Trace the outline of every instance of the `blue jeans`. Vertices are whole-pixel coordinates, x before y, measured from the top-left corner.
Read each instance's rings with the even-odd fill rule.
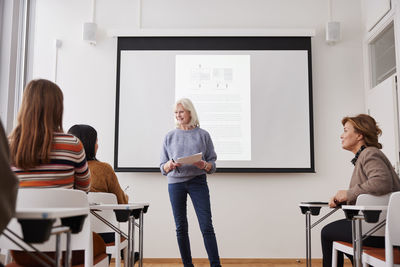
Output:
[[[203,237],[204,243],[208,256],[210,262],[210,266],[215,267],[221,266],[218,251],[217,243],[212,223],[211,214],[209,190],[207,184],[206,175],[200,175],[186,182],[171,184],[168,185],[168,189],[176,227],[177,239],[182,261],[185,267],[193,267],[188,232],[187,209],[187,195],[189,195],[192,201],[198,220]]]

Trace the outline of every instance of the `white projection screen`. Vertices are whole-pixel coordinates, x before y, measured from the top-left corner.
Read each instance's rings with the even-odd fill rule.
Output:
[[[217,155],[217,172],[314,172],[313,114],[312,103],[311,37],[118,37],[117,66],[115,144],[114,170],[118,171],[135,172],[158,172],[163,139],[167,132],[175,128],[173,107],[176,100],[183,97],[188,97],[193,101],[199,116],[201,127],[210,132]]]

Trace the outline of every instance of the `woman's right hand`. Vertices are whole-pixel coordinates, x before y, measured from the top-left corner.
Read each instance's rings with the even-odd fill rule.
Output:
[[[346,203],[347,199],[348,201],[347,195],[347,191],[349,190],[339,190],[335,195],[335,196],[330,199],[329,203],[329,207],[334,208],[340,205],[341,204]]]
[[[164,171],[167,173],[175,169],[177,168],[175,167],[179,167],[182,165],[179,163],[177,163],[172,160],[169,160],[168,162],[164,164]]]

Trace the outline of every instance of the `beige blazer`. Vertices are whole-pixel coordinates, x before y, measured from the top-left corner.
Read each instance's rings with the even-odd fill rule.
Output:
[[[362,151],[357,160],[352,176],[347,194],[348,199],[347,204],[355,204],[357,196],[361,194],[383,195],[391,192],[400,191],[400,182],[399,178],[388,159],[381,150],[375,147],[367,147]]]

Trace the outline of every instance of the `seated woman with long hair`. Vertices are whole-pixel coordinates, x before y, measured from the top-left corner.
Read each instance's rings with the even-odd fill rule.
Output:
[[[43,79],[40,79],[29,82],[24,91],[22,103],[18,115],[18,120],[17,125],[9,137],[12,169],[19,180],[19,186],[22,188],[31,188],[38,187],[76,189],[85,191],[89,191],[90,185],[90,174],[83,146],[79,139],[72,135],[64,133],[62,128],[63,106],[63,94],[60,88],[53,82]],[[13,256],[18,264],[26,266],[33,266],[37,265],[33,259],[25,253],[14,251]],[[102,239],[98,235],[94,235],[93,244],[94,257],[105,252],[105,245]],[[84,259],[77,259],[76,255],[82,255],[84,254],[74,252],[72,261],[75,263]]]
[[[90,174],[87,163],[83,146],[79,139],[72,135],[64,133],[62,128],[63,106],[63,95],[61,89],[51,81],[41,79],[31,81],[26,87],[24,91],[23,99],[18,116],[18,122],[10,137],[10,146],[12,169],[16,174],[20,182],[20,187],[33,187],[62,188],[78,189],[87,192],[90,187]]]

